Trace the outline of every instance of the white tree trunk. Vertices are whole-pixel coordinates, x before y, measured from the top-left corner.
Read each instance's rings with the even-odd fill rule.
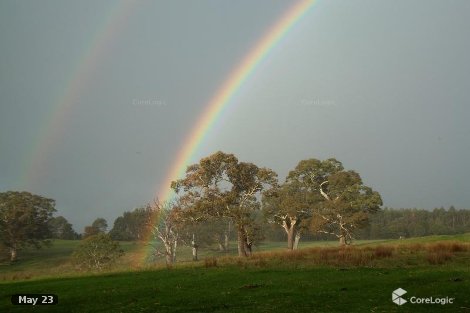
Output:
[[[229,236],[226,232],[224,235],[224,242],[223,249],[224,251],[228,251],[229,245]]]
[[[297,219],[295,218],[290,217],[286,215],[283,221],[282,225],[286,232],[287,236],[287,246],[289,250],[293,250],[295,245],[294,240],[295,235],[296,237],[296,229]],[[290,226],[288,225],[287,220],[288,218],[290,223]]]
[[[300,240],[301,234],[300,236],[300,232],[297,231],[295,237],[295,239],[293,249],[296,250],[298,249],[298,245]]]
[[[238,255],[241,257],[246,257],[247,255],[247,253],[245,249],[246,239],[246,237],[243,229],[238,229]]]
[[[192,255],[193,261],[197,261],[198,259],[197,252],[198,254],[198,245],[197,245],[195,240],[195,236],[193,233],[192,242],[191,240],[192,251]]]
[[[231,231],[232,226],[232,222],[230,219],[228,223],[228,228],[224,235],[224,251],[227,252],[229,248],[229,238]]]
[[[173,242],[172,257],[172,262],[175,263],[176,263],[176,258],[177,242],[177,238],[172,239],[174,240]]]
[[[171,265],[173,262],[173,253],[171,243],[170,243],[167,241],[164,242],[165,248],[165,257],[167,266]]]
[[[10,250],[10,260],[11,262],[15,262],[17,259],[17,251],[16,247],[11,247]]]

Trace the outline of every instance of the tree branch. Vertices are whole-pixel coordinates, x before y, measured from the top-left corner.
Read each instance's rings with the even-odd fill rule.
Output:
[[[321,194],[326,200],[331,201],[330,197],[325,193],[323,189],[323,185],[328,183],[328,181],[325,181],[321,183],[320,186],[320,192]]]

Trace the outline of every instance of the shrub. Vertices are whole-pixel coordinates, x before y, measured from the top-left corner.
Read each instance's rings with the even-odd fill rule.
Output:
[[[380,258],[387,258],[392,256],[393,252],[393,247],[387,246],[377,246],[374,251],[374,253],[375,257]]]
[[[453,255],[451,252],[445,251],[438,251],[436,252],[432,252],[428,253],[427,258],[428,262],[435,265],[442,264],[451,259]]]
[[[209,258],[205,258],[204,260],[204,264],[205,268],[216,267],[217,267],[217,259],[215,257],[211,257]]]
[[[112,240],[110,236],[106,234],[99,234],[85,238],[72,255],[74,264],[80,269],[85,270],[99,270],[112,266],[124,253],[120,247],[118,242]]]
[[[451,249],[449,249],[453,252],[462,252],[467,250],[469,246],[461,243],[456,242],[452,242],[451,245]]]
[[[424,247],[423,244],[419,243],[412,243],[414,244],[410,244],[402,246],[408,248],[409,251],[413,253],[416,253],[423,250]]]
[[[460,252],[465,251],[467,250],[467,246],[465,244],[457,242],[451,241],[449,242],[441,242],[433,244],[430,244],[427,248],[428,251],[433,252],[439,252],[443,251],[450,252]]]

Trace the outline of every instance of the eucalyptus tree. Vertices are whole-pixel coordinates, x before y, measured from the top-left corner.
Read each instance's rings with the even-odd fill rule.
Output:
[[[145,235],[150,232],[148,222],[152,215],[152,210],[150,204],[149,206],[136,208],[132,211],[125,211],[122,215],[115,219],[113,227],[109,233],[114,240],[135,240],[140,241],[145,239]]]
[[[179,237],[180,223],[180,218],[181,212],[177,205],[169,203],[164,203],[156,199],[153,203],[148,205],[149,210],[151,213],[148,217],[147,225],[150,229],[152,234],[155,239],[160,240],[163,245],[164,251],[160,250],[158,246],[154,246],[154,254],[157,256],[164,256],[168,267],[169,266],[176,262],[176,254]]]
[[[317,180],[320,184],[330,174],[343,169],[341,163],[333,159],[330,159],[323,162],[315,159],[301,160],[296,167],[288,175],[284,183],[280,186],[276,186],[264,192],[263,197],[263,210],[269,222],[280,225],[284,230],[287,236],[287,245],[288,249],[296,249],[302,233],[306,231],[314,214],[322,200],[321,194],[318,191],[318,185]]]
[[[262,200],[263,200],[263,212],[268,222],[276,224],[283,228],[287,237],[287,248],[290,250],[297,249],[298,244],[301,236],[302,231],[305,231],[308,225],[308,221],[312,215],[312,209],[309,205],[307,197],[310,196],[295,184],[287,182],[279,187],[275,187],[264,192]]]
[[[117,241],[113,241],[109,234],[99,233],[82,240],[77,248],[72,255],[72,261],[79,269],[92,270],[101,270],[114,264],[124,253]]]
[[[95,219],[91,226],[96,228],[97,229],[99,233],[106,233],[106,231],[108,227],[107,221],[103,218],[98,218],[96,219]]]
[[[184,209],[193,211],[199,220],[204,220],[209,217],[220,217],[232,219],[237,232],[238,250],[239,256],[247,256],[251,254],[251,246],[255,241],[256,229],[252,213],[260,208],[259,198],[262,191],[277,184],[277,174],[270,169],[259,167],[252,163],[240,162],[233,154],[229,154],[219,151],[205,158],[201,159],[199,163],[188,166],[184,178],[172,182],[171,186],[180,197],[179,201]]]
[[[382,204],[382,200],[380,194],[369,187],[364,185],[359,174],[354,171],[342,171],[334,174],[328,177],[328,180],[320,184],[320,191],[325,200],[323,208],[317,212],[320,217],[316,222],[318,222],[316,226],[323,232],[333,234],[339,239],[341,244],[349,243],[354,237],[355,230],[366,225],[368,221],[369,214],[374,213],[379,210]],[[311,224],[314,228],[316,224]]]
[[[10,259],[12,262],[17,260],[17,251],[26,246],[33,246],[37,248],[49,244],[48,238],[52,236],[49,224],[55,211],[55,200],[47,198],[27,192],[21,192],[9,191],[0,193],[0,240],[3,245],[9,249],[10,255]]]
[[[310,194],[310,200],[305,203],[311,207],[312,218],[310,220],[310,226],[313,231],[330,234],[336,236],[342,245],[348,243],[353,239],[355,230],[363,226],[367,223],[369,214],[377,211],[383,203],[379,193],[364,184],[359,174],[354,171],[346,171],[341,162],[331,158],[323,161],[315,159],[301,160],[294,170],[289,173],[287,181],[297,186],[304,192]]]
[[[71,240],[76,239],[78,238],[78,234],[73,230],[72,224],[68,222],[68,221],[65,217],[61,216],[56,216],[58,217],[54,217],[48,222],[51,233],[51,238],[56,239],[60,239]]]

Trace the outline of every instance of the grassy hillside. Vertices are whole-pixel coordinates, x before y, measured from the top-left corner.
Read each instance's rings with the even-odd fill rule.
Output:
[[[80,241],[70,240],[54,240],[50,247],[39,249],[28,248],[19,252],[19,261],[11,265],[5,253],[4,259],[0,259],[0,281],[21,280],[62,276],[68,276],[77,274],[70,261],[70,257],[75,248],[80,244]],[[140,243],[130,242],[121,242],[120,244],[125,253],[114,269],[116,271],[124,271],[136,269],[136,264],[142,264],[143,251],[149,249],[148,245]],[[233,256],[237,256],[236,246],[236,242],[232,242],[230,250],[226,253],[218,251],[217,247],[209,247],[199,250],[199,258],[202,260],[209,257]],[[286,242],[265,242],[254,248],[254,252],[273,251],[285,251]],[[338,246],[338,241],[317,241],[315,242],[300,242],[299,248]],[[191,248],[185,246],[179,246],[177,256],[179,262],[192,262]],[[371,241],[357,241],[354,245],[372,245],[376,243],[388,242],[383,240]],[[164,258],[154,260],[157,264],[164,265]],[[158,245],[157,241],[150,244]]]
[[[409,312],[430,312],[429,305],[418,305],[399,307],[391,302],[391,292],[399,287],[403,287],[411,294],[419,296],[451,296],[456,298],[455,304],[448,306],[432,305],[432,311],[464,312],[464,308],[470,307],[468,292],[470,288],[470,279],[468,270],[447,268],[387,269],[360,268],[354,269],[281,267],[277,268],[255,268],[224,267],[220,268],[188,268],[142,272],[126,273],[70,279],[55,279],[42,281],[10,283],[6,285],[0,285],[3,290],[0,302],[0,311],[24,312],[26,308],[9,304],[10,293],[56,293],[59,297],[59,304],[55,306],[34,308],[36,312],[229,312]]]
[[[158,268],[136,271],[125,271],[110,273],[82,274],[78,276],[38,279],[33,277],[25,281],[13,281],[5,279],[0,285],[0,312],[26,312],[34,308],[10,305],[10,296],[16,293],[56,293],[59,297],[59,305],[47,307],[35,307],[34,311],[47,312],[275,312],[470,312],[470,240],[468,235],[441,238],[432,237],[395,241],[363,242],[354,247],[344,249],[329,244],[305,243],[300,251],[286,252],[279,244],[271,243],[262,245],[254,256],[248,259],[229,256],[214,257],[218,252],[207,250],[202,262],[181,262],[172,269]],[[19,264],[16,269],[33,272],[41,269],[41,262],[58,265],[57,275],[61,276],[60,267],[67,267],[67,258],[59,251],[70,253],[76,243],[66,242],[55,246],[55,252],[34,262],[30,261]],[[391,302],[391,292],[400,287],[408,291],[405,297],[454,297],[454,303],[449,305],[407,303],[401,307]],[[131,257],[141,247],[129,243],[125,247]],[[1,265],[2,275],[7,275],[6,266]]]
[[[0,281],[33,279],[44,277],[49,277],[75,275],[76,271],[71,264],[70,257],[72,253],[80,243],[80,241],[72,240],[54,240],[51,246],[40,249],[29,248],[19,251],[19,261],[11,265],[6,254],[3,259],[0,259]],[[120,244],[125,253],[114,269],[124,271],[134,269],[136,264],[142,263],[143,251],[149,249],[148,245],[142,243],[128,242],[121,242]],[[221,252],[215,247],[211,247],[200,249],[199,254],[200,259],[230,255],[234,256],[237,254],[236,247],[236,242],[232,242],[230,250],[226,253]],[[285,251],[286,242],[266,242],[253,249],[256,251]],[[179,246],[177,258],[179,262],[188,262],[192,260],[191,249],[185,246]],[[319,246],[336,246],[338,242],[321,241],[323,242],[310,242],[300,243],[300,248]],[[161,258],[154,261],[158,264],[164,264],[164,259]],[[158,242],[152,242],[153,245],[158,245]]]
[[[70,274],[74,273],[75,271],[70,262],[70,257],[74,250],[80,243],[80,241],[70,240],[54,240],[51,246],[38,249],[29,248],[19,251],[19,261],[11,265],[7,257],[0,261],[0,281],[30,279],[38,277],[58,276]],[[120,245],[126,253],[126,257],[121,260],[120,267],[128,269],[132,258],[138,250],[138,245],[131,242],[124,242]]]

